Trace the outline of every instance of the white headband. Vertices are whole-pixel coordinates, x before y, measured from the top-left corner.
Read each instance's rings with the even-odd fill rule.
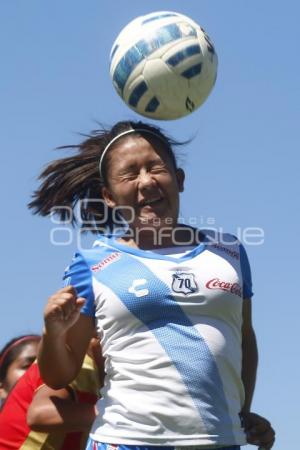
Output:
[[[120,138],[128,134],[131,134],[136,132],[145,133],[151,134],[159,139],[166,145],[167,141],[163,139],[160,135],[153,131],[141,128],[131,128],[131,129],[124,131],[117,135],[107,144],[102,153],[99,163],[99,168],[100,178],[103,179],[102,167],[104,159],[105,156],[108,151],[114,142],[118,140]]]

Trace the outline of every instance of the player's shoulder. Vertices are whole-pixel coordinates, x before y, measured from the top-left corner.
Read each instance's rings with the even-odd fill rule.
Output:
[[[90,274],[98,271],[111,262],[116,260],[120,258],[120,251],[111,245],[109,240],[102,238],[98,238],[93,244],[92,248],[84,249],[79,249],[75,252],[70,264],[66,267],[65,272],[65,276],[69,273],[81,273]]]
[[[204,234],[204,239],[207,249],[215,253],[225,256],[225,255],[235,260],[239,261],[240,259],[241,248],[241,244],[239,240],[235,235],[231,233],[213,229],[206,229],[200,231]]]
[[[213,244],[219,244],[232,246],[233,245],[240,245],[240,241],[237,236],[229,232],[224,232],[223,230],[213,229],[201,229],[200,231],[203,235],[206,242]]]
[[[96,240],[93,245],[92,247],[86,249],[80,248],[79,248],[75,251],[71,260],[70,266],[79,265],[89,265],[89,262],[96,260],[98,260],[103,255],[105,255],[106,251],[106,246],[101,241],[97,240]]]

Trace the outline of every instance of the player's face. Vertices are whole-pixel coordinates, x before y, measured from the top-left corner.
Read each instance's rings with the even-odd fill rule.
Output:
[[[109,186],[103,189],[103,195],[108,207],[119,207],[123,216],[129,223],[132,228],[143,226],[163,227],[167,226],[172,227],[176,226],[179,209],[179,192],[183,191],[184,172],[175,168],[162,143],[155,139],[147,140],[142,137],[129,137],[111,150],[108,156],[108,174]]]
[[[1,389],[1,397],[5,398],[14,386],[18,380],[25,372],[30,366],[37,357],[38,343],[36,342],[29,342],[24,346],[23,346],[21,351],[18,355],[16,359],[12,362],[8,368],[5,380],[4,379],[3,385]]]

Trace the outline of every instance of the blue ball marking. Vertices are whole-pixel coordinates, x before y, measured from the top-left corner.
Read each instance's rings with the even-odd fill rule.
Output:
[[[195,44],[187,47],[183,50],[176,52],[175,54],[168,58],[166,62],[170,65],[174,67],[186,59],[196,54],[201,54],[201,49],[199,44]]]
[[[113,80],[116,84],[121,92],[122,94],[127,81],[132,71],[144,58],[142,54],[138,50],[135,46],[134,46],[129,49],[121,59],[117,65],[113,75]]]
[[[154,113],[156,111],[160,104],[159,100],[155,96],[150,100],[145,109],[145,113],[146,112]]]
[[[113,81],[123,96],[123,91],[127,81],[131,73],[138,64],[155,51],[161,48],[168,43],[178,40],[182,37],[182,33],[179,27],[175,24],[170,24],[156,30],[155,35],[147,40],[143,39],[139,41],[127,51],[123,57],[121,58],[114,71],[113,76]]]
[[[148,87],[145,81],[142,81],[135,87],[130,96],[128,102],[132,107],[136,107],[140,99],[148,89]]]
[[[155,51],[161,48],[165,45],[176,40],[181,38],[181,34],[180,30],[176,24],[169,24],[157,30],[154,37],[147,39],[143,39],[137,42],[135,46],[139,51],[145,58],[151,55]]]
[[[199,75],[201,73],[202,65],[203,64],[199,63],[192,66],[188,69],[181,73],[181,76],[186,77],[184,78],[190,79],[194,77],[195,76]]]

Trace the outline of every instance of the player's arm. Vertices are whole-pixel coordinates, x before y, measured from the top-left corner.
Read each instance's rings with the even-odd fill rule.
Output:
[[[75,289],[71,286],[67,286],[54,294],[49,299],[44,312],[44,322],[45,324],[38,355],[38,362],[41,375],[45,383],[54,389],[59,389],[67,386],[77,375],[80,369],[90,341],[95,332],[93,318],[79,313],[85,301],[83,298],[77,296]]]
[[[251,412],[251,405],[255,387],[257,367],[258,363],[258,354],[256,338],[252,323],[252,316],[251,299],[246,297],[243,302],[243,315],[242,338],[242,352],[243,356],[242,363],[242,379],[245,391],[245,401],[241,413],[241,417],[243,425],[247,438],[247,442],[254,445],[257,445],[266,450],[271,449],[275,440],[275,433],[269,421],[260,415]]]
[[[54,390],[43,384],[37,391],[29,407],[27,414],[27,423],[32,430],[40,432],[50,432],[58,430],[67,432],[76,431],[85,431],[90,429],[96,415],[94,405],[89,403],[80,403],[76,401],[73,391],[69,388]]]
[[[250,297],[243,300],[243,314],[242,337],[242,380],[244,385],[245,395],[245,399],[244,404],[242,410],[244,412],[249,412],[251,408],[251,404],[254,392],[256,379],[256,375],[258,362],[258,352],[256,338],[252,323],[252,306]]]

